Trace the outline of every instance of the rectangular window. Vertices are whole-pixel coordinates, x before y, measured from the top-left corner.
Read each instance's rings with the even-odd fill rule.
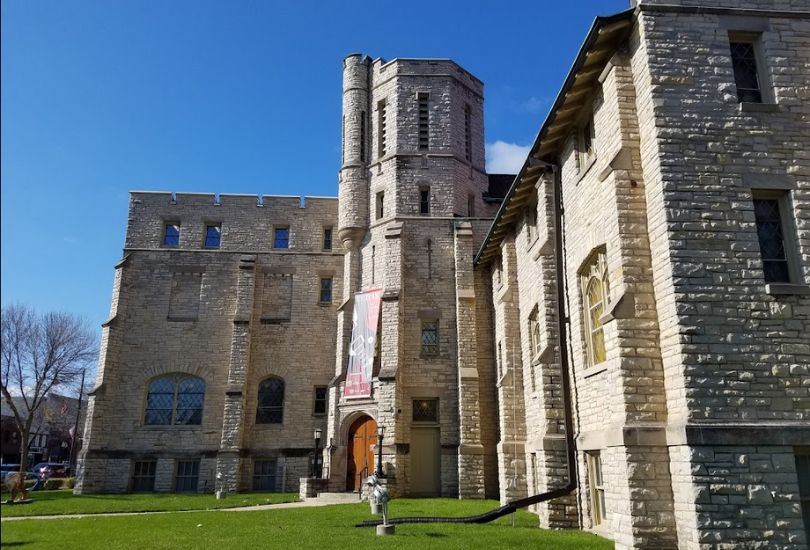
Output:
[[[472,194],[468,194],[467,205],[467,213],[468,217],[474,217],[475,215],[475,195],[471,193]]]
[[[138,461],[134,462],[133,476],[132,481],[132,492],[153,492],[155,483],[156,461],[152,460],[147,461]]]
[[[496,370],[499,378],[503,377],[504,371],[503,366],[502,347],[501,343],[498,342],[497,347]]]
[[[788,283],[795,278],[791,275],[795,272],[792,253],[793,249],[791,240],[792,232],[786,230],[789,226],[790,219],[788,215],[790,211],[789,194],[784,191],[756,191],[752,191],[756,227],[763,266],[764,278],[767,283]]]
[[[277,478],[276,474],[277,468],[277,462],[274,458],[270,460],[258,460],[254,461],[253,481],[253,491],[277,492]]]
[[[799,488],[799,497],[804,524],[806,532],[810,533],[810,448],[797,449],[795,456],[796,466]]]
[[[420,215],[428,215],[430,212],[430,187],[424,186],[419,188],[419,198],[420,196],[419,209]]]
[[[593,121],[593,115],[591,115],[581,128],[581,150],[583,158],[583,165],[589,160],[593,153],[593,135],[594,130]]]
[[[539,320],[539,306],[535,305],[529,316],[529,326],[530,338],[532,357],[535,358],[539,356],[542,348],[541,330]]]
[[[323,233],[323,250],[332,250],[332,235],[333,231],[331,227],[327,227],[329,228],[324,228]]]
[[[320,278],[320,297],[319,299],[320,303],[332,303],[332,288],[333,278]]]
[[[289,248],[289,227],[274,227],[274,241],[273,248],[278,249],[285,249]]]
[[[180,232],[180,222],[168,222],[164,226],[163,246],[170,247],[175,247],[179,246]]]
[[[207,248],[219,248],[221,239],[221,224],[211,224],[206,226],[205,241],[204,246]]]
[[[598,451],[586,453],[588,465],[592,518],[594,527],[600,524],[608,517],[605,504],[605,493],[604,489],[601,459],[601,453]]]
[[[313,414],[318,415],[322,415],[326,414],[327,410],[327,404],[328,396],[327,387],[323,386],[316,386],[314,390],[314,403]]]
[[[385,192],[381,191],[376,194],[376,219],[382,219],[384,215],[384,193]]]
[[[439,352],[438,323],[438,320],[423,320],[421,328],[421,337],[422,353],[427,354],[434,355]]]
[[[360,125],[360,158],[361,162],[366,162],[366,112],[361,110]]]
[[[529,246],[533,243],[537,237],[537,205],[535,204],[529,206],[527,210],[525,219],[527,239]]]
[[[200,460],[191,460],[189,461],[178,461],[175,479],[175,492],[197,492],[198,488],[198,481]]]
[[[737,90],[738,102],[748,102],[761,103],[763,100],[760,80],[758,71],[756,55],[756,41],[754,36],[732,36],[730,40],[730,50],[734,77]]]
[[[423,151],[428,150],[429,146],[429,106],[428,102],[429,96],[427,93],[420,93],[417,95],[418,101],[418,150]]]
[[[386,154],[387,142],[387,108],[386,101],[384,100],[378,103],[378,157],[383,158]]]
[[[438,422],[438,416],[439,410],[438,403],[438,399],[414,399],[413,402],[412,422],[427,422],[434,423]]]
[[[465,158],[467,161],[471,161],[472,149],[471,121],[471,108],[469,104],[466,104],[464,109],[465,137]]]

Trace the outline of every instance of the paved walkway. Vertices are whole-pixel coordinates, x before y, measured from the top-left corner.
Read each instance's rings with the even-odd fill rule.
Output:
[[[347,502],[337,502],[328,500],[324,501],[317,499],[307,499],[309,500],[284,503],[260,505],[215,509],[160,511],[128,512],[96,513],[90,514],[48,515],[1,517],[0,522],[39,519],[53,520],[60,519],[73,519],[91,517],[134,516],[179,513],[208,512],[235,512],[258,511],[273,509],[282,509],[308,507],[314,507],[341,504],[347,504]]]

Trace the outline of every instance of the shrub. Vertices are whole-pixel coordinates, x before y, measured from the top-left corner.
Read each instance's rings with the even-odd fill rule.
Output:
[[[53,477],[46,480],[44,484],[39,488],[42,490],[54,490],[66,488],[72,488],[74,484],[74,478],[57,478]]]

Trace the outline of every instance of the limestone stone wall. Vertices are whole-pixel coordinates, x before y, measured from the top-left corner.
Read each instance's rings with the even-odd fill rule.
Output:
[[[256,197],[185,194],[132,193],[124,260],[117,266],[111,319],[106,324],[97,388],[93,391],[80,492],[125,491],[130,487],[132,461],[157,459],[156,490],[172,490],[176,459],[201,459],[198,490],[214,490],[217,458],[219,454],[228,490],[251,489],[252,457],[286,459],[287,489],[296,490],[298,478],[306,474],[314,427],[325,427],[325,416],[313,415],[315,385],[326,386],[333,374],[335,322],[343,264],[341,244],[333,238],[333,250],[323,250],[323,228],[337,225],[336,200],[264,197],[262,206]],[[174,373],[193,374],[206,382],[201,425],[152,426],[143,424],[148,382],[157,376]],[[254,425],[258,383],[270,374],[286,380],[283,424]],[[282,273],[292,278],[287,319],[262,319],[263,273]],[[221,223],[222,237],[219,249],[203,249],[205,224]],[[290,249],[273,251],[272,228],[276,225],[290,226]],[[161,246],[165,223],[180,223],[180,245],[174,249]],[[327,304],[319,302],[320,278],[333,277],[333,300]],[[320,334],[316,345],[300,346],[314,334]],[[180,303],[182,315],[172,315],[173,299]],[[191,278],[177,280],[176,274],[191,274]]]
[[[779,456],[787,450],[779,442],[800,446],[810,442],[806,427],[809,404],[806,393],[798,389],[808,369],[808,283],[807,221],[808,177],[806,103],[803,99],[810,76],[805,69],[809,55],[807,15],[766,13],[752,18],[729,12],[697,13],[662,9],[642,11],[631,48],[639,115],[642,159],[650,219],[650,239],[657,276],[655,280],[670,425],[670,445],[693,441],[689,425],[730,427],[722,439],[727,445],[754,446],[759,454]],[[672,470],[681,482],[673,483],[680,545],[698,548],[720,539],[727,544],[746,544],[750,537],[799,548],[803,540],[791,532],[791,521],[760,521],[761,491],[783,495],[785,488],[759,472],[739,477],[728,471],[730,483],[740,482],[734,500],[739,512],[736,522],[728,524],[719,509],[703,506],[692,485],[683,483],[683,473],[704,466],[713,473],[727,472],[724,451],[716,462],[670,446]],[[779,288],[765,283],[753,214],[752,191],[766,189],[789,195],[786,230],[799,268],[792,286]],[[729,32],[756,36],[765,104],[738,104],[729,51]],[[796,4],[761,1],[754,8],[796,10]],[[767,447],[757,428],[767,426],[775,447]],[[682,61],[676,64],[669,62],[673,54]],[[707,518],[717,511],[717,523]],[[783,508],[790,516],[797,508]]]

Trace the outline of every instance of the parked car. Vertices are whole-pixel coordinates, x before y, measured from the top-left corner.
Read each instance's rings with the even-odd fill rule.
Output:
[[[38,476],[43,473],[43,468],[47,469],[45,473],[47,474],[46,477],[56,477],[60,478],[65,477],[69,477],[70,473],[70,466],[62,463],[43,463],[39,463],[32,467],[30,471],[34,474]]]

